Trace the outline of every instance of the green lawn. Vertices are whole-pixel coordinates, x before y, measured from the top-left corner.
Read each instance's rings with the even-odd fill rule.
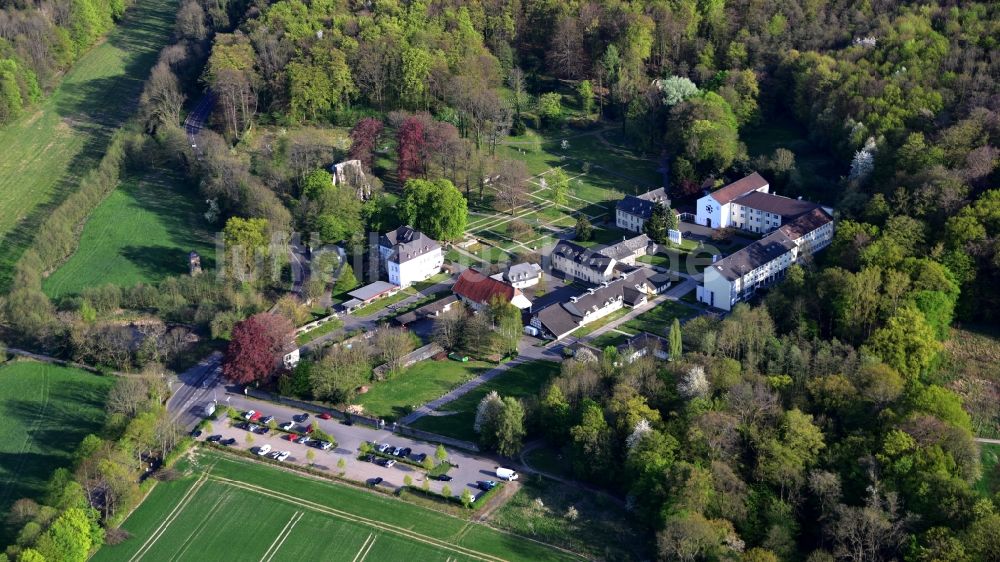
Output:
[[[574,560],[580,557],[463,519],[420,507],[386,495],[345,485],[316,479],[212,451],[200,450],[194,460],[180,463],[185,476],[172,482],[158,484],[142,505],[122,525],[132,536],[119,546],[105,546],[93,556],[94,562],[136,560],[322,560],[352,562],[371,560],[469,561],[474,560]]]
[[[15,361],[0,367],[0,416],[6,429],[0,433],[0,513],[4,513],[15,500],[25,497],[40,499],[47,481],[56,468],[71,466],[73,453],[81,440],[88,434],[98,432],[104,421],[104,398],[115,380],[75,369],[28,361]],[[9,530],[0,523],[0,544],[9,544]]]
[[[452,414],[439,416],[425,416],[419,419],[412,425],[416,428],[468,441],[476,441],[477,435],[473,429],[476,409],[482,398],[491,391],[495,390],[502,396],[526,397],[539,395],[546,384],[560,372],[560,363],[547,361],[534,361],[513,366],[505,372],[450,403],[444,404],[439,410],[443,412],[456,412]]]
[[[406,288],[390,296],[380,298],[371,303],[355,309],[351,314],[357,317],[362,317],[374,314],[392,305],[400,302],[416,294],[412,288]]]
[[[623,308],[616,310],[611,313],[572,332],[571,335],[580,338],[587,336],[596,330],[628,314],[632,309],[624,307]]]
[[[521,489],[502,507],[493,516],[493,524],[497,527],[586,554],[590,558],[596,560],[652,560],[652,554],[644,551],[642,547],[648,543],[639,530],[629,524],[630,516],[622,505],[602,494],[536,477],[524,479]],[[575,519],[566,516],[571,506],[578,514]]]
[[[149,71],[172,32],[178,0],[144,0],[130,10],[124,22],[111,31],[106,40],[83,55],[49,97],[18,120],[0,129],[0,276],[0,288],[8,283],[12,266],[30,243],[38,226],[51,210],[76,188],[83,174],[95,166],[101,157],[113,131],[130,117]]]
[[[304,345],[314,340],[319,337],[327,334],[343,327],[343,322],[333,319],[307,332],[298,335],[295,342],[300,346]]]
[[[667,300],[648,311],[624,323],[622,327],[638,332],[644,331],[664,337],[667,329],[675,318],[682,319],[693,314],[693,310],[687,306],[674,301]]]
[[[589,341],[589,344],[594,347],[601,350],[609,346],[616,347],[626,342],[630,336],[614,331],[609,331]],[[631,332],[631,330],[620,328],[618,330]]]
[[[201,254],[203,270],[210,271],[214,266],[214,249],[212,235],[202,215],[205,207],[194,186],[187,185],[175,170],[155,169],[141,176],[130,176],[96,208],[83,229],[78,249],[70,259],[45,280],[42,288],[53,298],[80,292],[84,288],[111,283],[122,286],[156,282],[166,277],[189,272],[188,253],[193,250]]]
[[[357,402],[364,406],[367,414],[391,420],[403,416],[408,407],[416,407],[443,395],[458,385],[493,367],[488,363],[477,361],[460,362],[447,359],[442,361],[426,360],[417,363],[385,381],[373,383],[368,392],[358,397]]]

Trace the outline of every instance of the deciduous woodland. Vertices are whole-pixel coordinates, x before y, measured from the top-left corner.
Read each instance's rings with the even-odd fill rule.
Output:
[[[182,0],[174,38],[148,79],[136,116],[115,141],[112,166],[130,175],[169,166],[197,186],[214,230],[267,260],[272,234],[297,229],[361,254],[369,232],[383,233],[407,223],[446,244],[466,237],[472,211],[514,216],[539,187],[528,147],[543,137],[564,148],[599,130],[605,154],[595,167],[632,177],[612,145],[656,168],[674,207],[690,205],[704,192],[759,171],[779,194],[815,200],[835,209],[836,234],[828,250],[788,269],[784,281],[722,318],[703,314],[658,334],[675,342],[669,363],[648,356],[630,362],[613,347],[568,358],[537,398],[495,397],[498,431],[481,434],[482,446],[516,457],[526,436],[541,439],[563,459],[567,476],[622,498],[642,540],[635,557],[668,561],[1000,561],[1000,489],[985,483],[977,437],[995,437],[1000,417],[1000,385],[995,337],[1000,315],[1000,4],[985,1],[803,0],[371,0]],[[11,289],[0,303],[5,341],[120,370],[152,372],[195,352],[182,345],[189,330],[220,347],[251,329],[286,291],[288,283],[230,270],[227,275],[173,276],[132,286],[100,285],[50,302],[41,280],[72,253],[79,212],[42,231],[17,264]],[[22,115],[123,12],[126,3],[89,0],[0,0],[0,124]],[[134,441],[85,441],[74,477],[86,486],[107,466],[124,472],[133,458],[177,437],[151,402],[160,390],[151,386],[140,391],[143,414],[129,423],[114,406],[103,437]],[[332,351],[292,373],[261,376],[259,383],[305,398],[338,402],[372,379],[371,365],[390,362],[382,348]],[[70,486],[73,494],[48,493],[61,514],[52,524],[34,506],[10,559],[56,561],[65,527],[117,523],[112,505],[93,512],[66,472],[53,485]],[[488,310],[448,329],[446,346],[502,353],[517,349],[516,328],[501,338],[487,319],[518,312]],[[332,182],[330,164],[357,158],[371,183],[366,193]],[[966,329],[986,334],[981,372],[955,352]],[[210,91],[206,129],[192,148],[181,120]],[[575,206],[574,184],[561,169],[548,178],[544,197]],[[157,320],[157,328],[137,337],[121,320],[140,316]],[[297,324],[309,314],[286,300],[274,312]],[[578,240],[590,237],[595,222],[578,208]],[[513,237],[533,237],[532,225],[518,220],[507,231]],[[319,278],[303,289],[306,296],[320,296],[331,288]],[[75,550],[84,553],[104,538],[96,529]],[[138,493],[131,485],[120,493],[122,508]],[[533,260],[537,254],[510,250],[513,261]],[[795,142],[766,138],[779,128]],[[238,380],[253,380],[251,365]]]

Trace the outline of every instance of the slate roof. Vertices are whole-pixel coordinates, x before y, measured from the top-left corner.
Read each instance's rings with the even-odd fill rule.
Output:
[[[524,281],[538,277],[542,270],[540,266],[537,264],[525,262],[511,266],[506,273],[507,280],[511,282],[519,282]]]
[[[775,231],[762,239],[720,260],[711,266],[724,277],[730,280],[734,280],[790,251],[795,247],[795,243],[787,236],[779,231]]]
[[[440,248],[439,243],[417,230],[407,225],[400,227],[381,236],[379,246],[392,249],[388,257],[389,261],[404,263]]]
[[[636,350],[647,349],[656,349],[666,352],[669,348],[669,343],[666,339],[647,332],[643,332],[631,337],[625,343],[618,345],[618,351],[623,352],[628,349]]]
[[[777,214],[786,219],[796,218],[821,207],[818,204],[806,201],[755,191],[735,199],[734,203],[763,211]]]
[[[741,179],[727,185],[709,194],[720,204],[724,205],[734,200],[739,197],[761,188],[769,184],[759,173],[755,172],[754,173]]]
[[[660,202],[669,207],[670,201],[666,193],[665,189],[661,187],[638,196],[627,195],[617,203],[616,208],[621,211],[647,220],[651,215],[656,202]]]
[[[592,250],[562,239],[552,251],[552,255],[556,255],[564,257],[576,263],[601,272],[605,271],[612,262],[612,258]]]
[[[601,248],[595,251],[606,256],[619,260],[633,256],[639,248],[644,248],[649,245],[650,240],[647,234],[641,234],[641,235]]]
[[[569,333],[577,328],[577,320],[559,304],[554,304],[544,309],[538,313],[538,319],[546,330],[557,338]]]
[[[619,280],[593,289],[589,289],[586,293],[570,299],[570,301],[561,304],[571,315],[581,318],[589,311],[598,310],[605,307],[608,303],[619,299],[622,295],[624,284]]]
[[[471,267],[462,272],[453,287],[453,292],[459,296],[480,304],[487,304],[496,294],[509,303],[522,292],[511,285],[488,276]]]
[[[381,295],[393,290],[398,290],[400,287],[384,281],[376,281],[376,282],[366,285],[348,293],[348,295],[363,302],[367,302]]]

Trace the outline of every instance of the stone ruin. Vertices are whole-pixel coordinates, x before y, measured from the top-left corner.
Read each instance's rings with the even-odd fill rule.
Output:
[[[362,201],[366,201],[371,198],[373,189],[371,183],[365,173],[360,160],[349,160],[333,165],[330,170],[333,178],[333,185],[336,186],[344,185],[355,189],[357,195]]]

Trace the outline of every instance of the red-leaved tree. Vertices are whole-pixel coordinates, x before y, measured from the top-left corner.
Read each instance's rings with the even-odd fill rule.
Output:
[[[384,127],[382,121],[374,118],[365,118],[360,120],[350,132],[351,144],[349,155],[350,158],[360,160],[366,172],[371,172],[373,163],[373,157],[377,144],[379,138],[383,131]]]
[[[415,116],[410,116],[405,119],[400,126],[397,133],[398,153],[398,178],[400,183],[404,183],[409,178],[422,175],[424,170],[424,158],[426,140],[424,132],[424,125],[421,119]]]
[[[256,381],[264,381],[274,373],[284,354],[294,348],[294,328],[289,320],[282,316],[270,313],[260,313],[236,324],[232,331],[232,337],[225,354],[222,374],[229,380],[239,384],[246,384]]]

